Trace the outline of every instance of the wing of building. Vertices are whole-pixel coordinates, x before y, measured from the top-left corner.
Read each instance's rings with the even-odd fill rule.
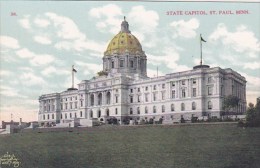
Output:
[[[39,101],[39,108],[38,119],[40,123],[62,123],[78,119],[90,119],[94,118],[102,121],[106,121],[110,118],[116,118],[121,124],[126,123],[130,120],[137,121],[153,119],[157,120],[161,119],[165,122],[172,123],[181,119],[189,120],[193,117],[215,117],[219,118],[223,112],[223,105],[224,97],[230,95],[235,95],[240,98],[238,107],[232,110],[237,114],[245,112],[246,108],[246,79],[238,73],[229,68],[225,69],[218,67],[211,68],[206,65],[199,65],[188,71],[165,74],[167,75],[151,78],[147,77],[147,57],[138,39],[130,32],[128,22],[124,20],[121,25],[121,31],[113,37],[104,53],[103,62],[103,70],[96,76],[89,80],[84,80],[79,83],[77,88],[71,88],[60,93],[53,93],[40,96]]]

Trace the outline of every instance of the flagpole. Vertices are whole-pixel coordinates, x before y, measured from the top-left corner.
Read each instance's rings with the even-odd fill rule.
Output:
[[[202,38],[200,33],[200,65],[202,65]]]
[[[72,88],[74,88],[74,65],[72,65]]]

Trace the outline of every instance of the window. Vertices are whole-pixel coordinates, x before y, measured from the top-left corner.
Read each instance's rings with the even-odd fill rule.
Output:
[[[148,108],[146,106],[145,108],[145,114],[149,113],[148,112]]]
[[[117,116],[118,112],[117,108],[115,108],[115,109],[115,113]]]
[[[83,105],[83,101],[81,99],[80,104],[81,108]]]
[[[156,106],[153,106],[153,113],[156,113]]]
[[[133,89],[130,89],[130,93],[133,93]]]
[[[82,111],[80,111],[80,117],[82,117]]]
[[[99,93],[98,96],[98,105],[102,105],[102,93]]]
[[[93,111],[91,109],[90,114],[90,118],[94,117],[93,116]]]
[[[98,114],[98,118],[102,117],[101,116],[101,111],[99,109]]]
[[[145,91],[148,91],[148,86],[146,86],[145,89]]]
[[[111,67],[114,68],[114,61],[111,62]]]
[[[68,103],[65,103],[65,108],[67,111],[68,105]]]
[[[43,115],[43,120],[45,120],[45,115]]]
[[[134,68],[134,61],[132,59],[130,62],[130,67],[133,68]]]
[[[149,101],[149,97],[148,99],[149,95],[150,94],[145,94],[145,102],[148,102]]]
[[[162,113],[165,112],[165,107],[166,106],[162,105]]]
[[[141,98],[140,97],[142,96],[138,95],[138,101],[139,103]]]
[[[120,67],[124,67],[124,60],[120,60]]]
[[[171,111],[175,111],[174,104],[171,104]]]
[[[64,118],[63,117],[62,113],[60,116],[60,119]]]
[[[208,77],[208,83],[212,83],[212,77]]]
[[[70,113],[70,118],[72,118],[72,113]]]
[[[192,102],[192,110],[196,110],[196,103],[194,102]]]
[[[172,82],[172,86],[175,87],[175,82]]]
[[[185,85],[185,80],[182,80],[182,85]]]
[[[134,114],[133,113],[133,109],[131,107],[130,109],[130,115]]]
[[[193,84],[196,84],[196,79],[194,79],[192,80]]]
[[[52,105],[52,111],[56,110],[55,109],[55,105]]]
[[[192,96],[195,97],[196,97],[196,88],[192,88]]]
[[[65,119],[67,119],[67,113],[65,113]]]
[[[160,93],[162,94],[162,100],[165,100],[165,92]]]
[[[162,84],[162,89],[165,89],[165,84]]]
[[[156,90],[156,85],[154,85],[153,88],[153,90]]]
[[[74,113],[74,118],[77,118],[77,113]]]
[[[63,104],[61,104],[61,110],[63,110]]]
[[[212,102],[210,101],[208,101],[208,109],[212,109]]]
[[[106,114],[107,116],[111,115],[109,113],[109,109],[107,109]]]
[[[213,87],[208,87],[208,95],[212,95],[213,89]]]
[[[181,111],[185,111],[185,104],[183,102],[181,105]]]
[[[91,106],[94,106],[94,94],[91,94],[91,98],[90,96],[91,102]],[[81,105],[81,107],[82,107],[82,106]]]
[[[133,96],[130,96],[130,103],[133,103]]]
[[[75,96],[75,100],[77,100],[77,96]]]
[[[137,92],[140,92],[140,88],[136,89],[139,91]]]
[[[77,109],[77,102],[75,102],[75,103],[74,106],[75,104],[75,109]]]
[[[185,98],[186,96],[186,94],[185,89],[182,89],[182,98]]]
[[[155,93],[153,93],[153,101],[156,101],[157,99],[157,94]]]
[[[172,98],[174,99],[176,97],[175,92],[175,90],[172,90]]]
[[[52,119],[54,119],[54,114],[52,114]]]
[[[137,107],[137,114],[140,114],[140,107]]]
[[[72,102],[70,102],[70,109],[72,109]]]
[[[117,104],[118,102],[118,96],[117,95],[115,96],[116,102]]]

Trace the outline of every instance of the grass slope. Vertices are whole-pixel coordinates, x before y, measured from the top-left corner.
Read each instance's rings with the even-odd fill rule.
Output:
[[[169,167],[180,168],[196,167],[201,168],[255,168],[260,167],[260,128],[239,128],[234,125],[227,124],[223,125],[204,125],[182,126],[146,126],[136,127],[114,126],[105,126],[93,128],[81,129],[73,129],[73,132],[64,131],[62,132],[46,132],[38,133],[39,130],[26,133],[19,133],[7,136],[0,136],[0,157],[7,152],[14,154],[23,164],[19,167],[28,168],[85,168],[90,167],[96,168],[100,167],[111,168],[117,167],[124,168],[140,168],[151,167],[158,168],[171,168]]]

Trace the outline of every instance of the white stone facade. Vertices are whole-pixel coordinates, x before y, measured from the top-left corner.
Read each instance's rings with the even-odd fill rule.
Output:
[[[128,119],[139,121],[142,119],[147,120],[151,118],[157,120],[172,121],[180,120],[182,118],[189,121],[192,117],[200,117],[204,116],[211,117],[220,117],[223,111],[223,103],[224,97],[233,94],[240,98],[239,107],[233,110],[238,113],[243,113],[246,109],[246,79],[236,72],[231,69],[223,69],[219,67],[211,68],[205,65],[195,67],[191,70],[182,72],[172,73],[163,76],[151,78],[146,76],[146,56],[140,45],[135,48],[128,48],[127,44],[126,46],[119,46],[106,51],[103,58],[103,71],[107,75],[93,77],[91,80],[84,80],[78,84],[78,89],[69,89],[60,93],[47,94],[40,96],[39,101],[40,105],[38,118],[40,123],[63,123],[71,120],[83,118],[84,119],[97,118],[104,121],[112,117],[117,118],[121,124]],[[130,41],[133,36],[128,29],[128,24],[125,20],[121,26],[121,30],[117,37],[122,36],[129,35]],[[110,45],[115,45],[113,39]],[[118,50],[122,51],[123,48],[125,52],[117,52]]]

